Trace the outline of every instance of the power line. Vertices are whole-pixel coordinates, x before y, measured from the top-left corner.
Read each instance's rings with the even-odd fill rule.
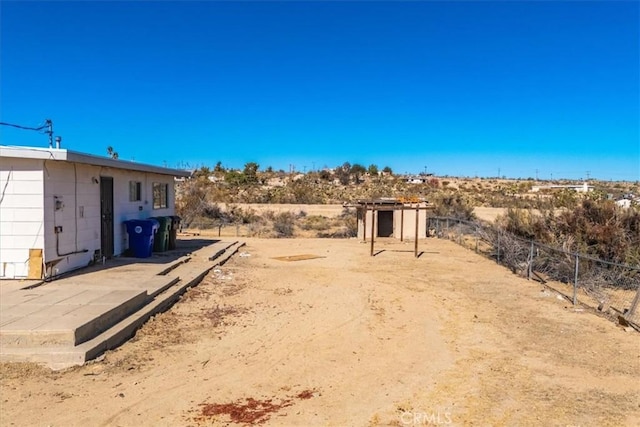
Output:
[[[30,127],[14,124],[4,122],[0,122],[0,125],[9,126],[21,129],[29,130],[40,131],[47,128],[49,126],[48,122],[38,128]]]
[[[25,130],[32,130],[37,131],[41,133],[47,134],[49,137],[49,148],[53,148],[53,124],[51,119],[46,119],[44,124],[36,128],[30,127],[9,123],[4,122],[0,122],[0,125],[3,125]],[[58,136],[56,139],[56,148],[59,148],[61,138]]]

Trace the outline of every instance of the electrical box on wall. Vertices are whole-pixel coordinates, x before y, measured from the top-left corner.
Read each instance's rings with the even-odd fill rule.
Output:
[[[54,196],[54,208],[56,211],[61,210],[64,208],[64,204],[61,196]]]

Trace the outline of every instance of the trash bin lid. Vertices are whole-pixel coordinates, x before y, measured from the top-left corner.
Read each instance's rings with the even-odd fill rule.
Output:
[[[149,219],[136,219],[124,221],[124,223],[127,229],[127,233],[132,234],[149,234],[153,231],[154,232],[158,229],[159,225],[158,221],[151,218]]]
[[[170,220],[168,217],[162,216],[158,216],[160,217],[150,217],[149,219],[155,220],[158,224],[158,228],[162,230],[168,230],[170,227]]]

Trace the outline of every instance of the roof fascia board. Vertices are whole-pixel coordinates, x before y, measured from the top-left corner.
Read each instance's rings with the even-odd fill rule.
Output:
[[[27,147],[0,146],[0,157],[7,157],[48,160],[65,161],[128,170],[147,172],[178,177],[188,177],[192,175],[189,171],[162,167],[139,163],[87,154],[71,151],[64,149],[47,149]]]

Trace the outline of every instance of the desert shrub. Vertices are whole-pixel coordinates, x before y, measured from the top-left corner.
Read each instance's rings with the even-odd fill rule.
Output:
[[[358,226],[356,213],[346,208],[344,208],[339,218],[343,223],[343,237],[353,237],[357,236]]]
[[[609,261],[638,265],[640,258],[640,212],[637,208],[623,209],[617,206],[611,201],[598,201],[590,199],[585,199],[573,209],[564,210],[555,216],[552,210],[539,214],[535,214],[528,210],[510,209],[501,217],[497,221],[497,225],[514,235],[554,246],[561,246],[568,252],[577,252],[586,254]]]
[[[554,217],[553,211],[541,211],[541,213],[536,213],[530,209],[526,209],[508,208],[504,215],[500,216],[496,219],[496,224],[508,232],[525,239],[535,240],[546,243],[553,243],[552,233]]]
[[[640,246],[640,230],[636,227],[640,221],[640,212],[635,209],[623,209],[617,206],[611,201],[603,201],[599,202],[585,198],[575,209],[562,212],[557,218],[557,235],[574,236],[576,243],[573,249],[577,251],[585,252],[596,257],[617,262],[627,262],[629,258],[636,259],[638,250]]]
[[[250,208],[244,209],[238,206],[234,205],[227,205],[227,215],[230,222],[244,224],[248,224],[256,221],[259,217],[255,210]]]
[[[273,230],[275,234],[275,237],[281,238],[286,237],[290,237],[294,236],[295,221],[296,219],[294,214],[290,212],[281,212],[273,215]]]
[[[322,238],[348,238],[357,236],[357,217],[355,211],[345,207],[340,216],[333,218],[327,228],[322,230],[318,230],[317,237]]]
[[[445,216],[468,220],[474,219],[475,215],[473,212],[473,207],[468,201],[458,194],[454,195],[445,195],[437,195],[433,201],[435,206],[434,211],[434,216]]]
[[[301,219],[300,227],[304,230],[309,230],[322,231],[327,230],[331,226],[329,218],[319,215],[311,215]]]

